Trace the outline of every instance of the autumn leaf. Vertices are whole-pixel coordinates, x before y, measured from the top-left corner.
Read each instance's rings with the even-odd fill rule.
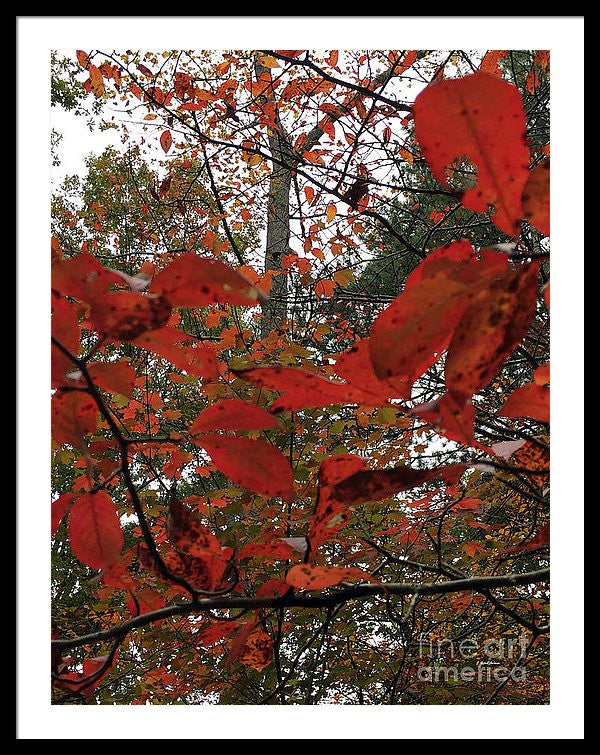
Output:
[[[214,434],[196,436],[192,441],[206,450],[216,467],[227,477],[235,483],[264,496],[281,498],[287,501],[292,500],[294,495],[292,471],[288,460],[276,447],[265,441]]]
[[[217,260],[203,257],[193,253],[183,253],[156,275],[149,287],[149,292],[163,296],[175,307],[202,307],[214,304],[231,304],[237,306],[253,306],[257,304],[260,296],[259,290],[243,276],[232,268]]]
[[[144,332],[162,327],[167,321],[171,314],[171,305],[164,297],[156,296],[148,296],[132,291],[110,292],[102,297],[95,297],[92,304],[91,319],[96,329],[111,338],[123,340],[130,340]]]
[[[59,390],[53,395],[51,403],[51,416],[52,436],[58,444],[68,444],[77,448],[81,447],[84,437],[95,432],[97,426],[98,410],[96,403],[87,391],[77,390],[64,392]]]
[[[335,282],[328,280],[319,280],[315,285],[315,293],[318,299],[325,298],[331,298],[335,290]]]
[[[502,79],[480,72],[458,79],[438,81],[431,84],[416,98],[413,108],[416,137],[434,176],[444,185],[450,187],[446,171],[456,159],[467,157],[477,168],[477,185],[467,190],[461,198],[463,206],[475,212],[486,213],[489,207],[496,208],[491,221],[510,236],[518,235],[522,216],[521,196],[529,175],[529,151],[525,136],[526,122],[521,97],[516,87]]]
[[[442,479],[448,484],[453,484],[459,480],[466,467],[462,464],[455,464],[442,467],[420,470],[405,466],[376,470],[360,470],[332,486],[328,494],[330,501],[347,506],[360,502],[381,500],[393,496],[399,492],[413,488],[435,479]]]
[[[64,493],[51,503],[51,535],[53,538],[63,519],[70,509],[76,496],[76,493]]]
[[[273,429],[279,426],[276,420],[266,411],[259,406],[236,399],[225,399],[203,409],[191,426],[189,431],[191,435],[217,430],[250,430]]]
[[[536,166],[531,172],[523,190],[522,198],[523,216],[527,221],[546,236],[550,235],[550,161],[548,160]]]
[[[548,388],[542,385],[537,385],[532,383],[520,387],[516,389],[505,403],[499,413],[499,416],[510,417],[527,417],[546,423],[550,421],[550,392]]]
[[[342,582],[365,581],[373,582],[375,581],[370,574],[360,569],[353,567],[340,567],[312,566],[308,564],[298,564],[290,569],[286,576],[286,582],[294,587],[298,589],[317,590],[336,585]]]
[[[77,315],[73,304],[57,294],[52,293],[52,310],[51,331],[54,338],[76,358],[80,347],[81,329],[78,323]],[[72,385],[72,381],[65,376],[74,370],[74,363],[53,343],[51,349],[51,388]]]
[[[281,539],[260,543],[249,543],[243,546],[237,554],[237,560],[256,557],[260,557],[272,559],[283,560],[296,559],[298,555],[291,546],[286,543]]]
[[[282,411],[297,411],[304,408],[353,403],[376,404],[383,400],[381,394],[366,390],[344,383],[332,381],[317,374],[298,368],[279,366],[231,370],[235,375],[259,387],[281,392],[281,396],[272,403],[270,411],[275,413]]]
[[[535,262],[514,270],[509,270],[474,293],[455,328],[448,350],[445,371],[447,388],[460,395],[470,396],[488,384],[517,345],[526,334],[534,314],[536,305],[539,263]]]
[[[160,137],[160,144],[164,152],[168,153],[172,144],[172,136],[170,130],[165,130]]]
[[[105,491],[99,491],[82,495],[76,498],[71,508],[68,521],[69,539],[74,555],[92,569],[103,569],[108,568],[118,560],[123,546],[123,534],[116,508],[110,496]]]
[[[90,362],[87,367],[90,377],[97,386],[108,392],[113,393],[120,394],[129,398],[132,398],[134,383],[135,385],[135,372],[132,366],[128,361],[121,360],[114,362]]]
[[[363,458],[349,454],[342,454],[322,460],[318,477],[318,495],[317,504],[309,526],[309,538],[312,555],[321,544],[335,535],[346,523],[350,513],[345,503],[331,498],[331,490],[338,483],[355,473],[366,468],[366,462]]]
[[[213,349],[194,339],[176,328],[165,327],[154,330],[147,331],[132,339],[132,343],[152,351],[170,362],[176,367],[192,375],[210,380],[217,379],[219,374],[216,355]],[[191,345],[185,344],[191,341]]]
[[[454,330],[460,321],[475,291],[499,274],[507,265],[507,256],[497,253],[478,260],[472,247],[467,241],[459,241],[435,251],[419,264],[407,279],[404,291],[378,317],[371,331],[369,346],[373,367],[378,378],[392,380],[402,397],[409,398],[413,382],[432,365],[449,345]]]
[[[188,508],[176,499],[172,498],[169,503],[166,527],[169,540],[177,549],[189,555],[203,558],[212,556],[223,557],[220,543],[207,527],[203,526],[196,515]]]

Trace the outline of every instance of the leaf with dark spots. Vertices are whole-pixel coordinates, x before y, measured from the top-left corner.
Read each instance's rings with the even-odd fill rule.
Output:
[[[314,566],[307,564],[298,564],[290,569],[286,576],[286,580],[289,584],[298,589],[317,590],[336,585],[342,582],[349,582],[362,581],[375,582],[377,581],[367,572],[355,567],[338,567]]]
[[[180,551],[192,556],[205,557],[215,556],[220,558],[224,558],[219,541],[199,520],[195,513],[175,499],[171,498],[166,523],[167,535],[171,543]]]
[[[454,331],[448,350],[445,372],[447,388],[456,394],[468,397],[485,387],[498,372],[503,363],[526,334],[534,314],[536,305],[539,262],[505,272],[501,277],[478,289],[460,319]]]
[[[463,206],[475,212],[486,213],[491,206],[495,211],[491,221],[511,237],[519,233],[522,216],[521,196],[529,175],[529,148],[525,137],[526,123],[521,95],[516,87],[502,79],[481,72],[458,79],[437,81],[426,87],[416,99],[413,108],[416,138],[434,176],[445,186],[449,186],[446,171],[456,159],[467,158],[477,167],[477,182],[475,187],[467,190],[460,198]]]
[[[107,292],[103,297],[95,297],[92,303],[91,320],[97,330],[111,338],[122,340],[132,340],[144,332],[153,330],[163,327],[171,315],[171,304],[162,296],[149,296],[133,291]]]
[[[84,437],[95,432],[98,418],[98,409],[94,400],[87,391],[75,390],[64,392],[59,390],[53,396],[51,402],[51,422],[52,436],[58,444],[69,444],[74,447],[80,448]]]
[[[174,307],[203,307],[213,304],[231,304],[237,306],[253,306],[257,304],[261,295],[257,288],[240,273],[216,259],[205,258],[193,253],[186,252],[177,258],[155,276],[149,287],[149,292],[165,296]]]
[[[368,341],[374,370],[378,378],[392,382],[398,389],[401,397],[410,399],[412,383],[435,363],[450,343],[452,335],[469,303],[479,289],[484,288],[507,268],[508,258],[505,254],[484,252],[477,255],[469,242],[459,241],[437,250],[428,256],[409,276],[404,291],[377,318]]]
[[[462,463],[443,467],[419,470],[404,466],[394,468],[377,470],[361,470],[332,486],[329,495],[330,501],[348,506],[357,503],[369,501],[376,501],[391,497],[398,493],[421,485],[429,481],[440,478],[448,484],[456,483],[466,468]]]

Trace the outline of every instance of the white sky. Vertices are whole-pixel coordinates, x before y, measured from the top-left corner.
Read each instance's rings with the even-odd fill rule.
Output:
[[[574,17],[152,17],[27,17],[18,18],[18,394],[18,631],[18,738],[244,738],[297,738],[462,738],[581,738],[583,734],[583,660],[575,651],[583,639],[583,466],[579,459],[582,449],[573,450],[573,439],[583,438],[583,19]],[[552,66],[552,422],[552,474],[553,490],[552,535],[553,604],[551,700],[550,706],[471,708],[467,706],[370,708],[359,706],[304,707],[266,708],[205,706],[190,708],[183,706],[49,706],[49,505],[49,409],[47,388],[49,371],[48,258],[50,171],[49,49],[93,49],[102,47],[161,49],[338,48],[353,49],[551,49]],[[87,132],[80,142],[100,152],[104,144]],[[72,144],[63,168],[68,174],[79,160]],[[77,128],[68,127],[69,139],[78,140]]]

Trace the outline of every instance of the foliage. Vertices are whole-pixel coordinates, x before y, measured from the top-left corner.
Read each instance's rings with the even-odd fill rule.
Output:
[[[548,52],[328,51],[155,52],[82,51],[57,65],[64,78],[52,83],[58,104],[74,108],[80,79],[112,127],[121,128],[125,147],[87,158],[88,176],[67,178],[52,200],[52,531],[53,585],[52,691],[54,704],[323,704],[543,704],[548,702],[549,526],[549,181]],[[504,655],[490,655],[489,643],[501,644]],[[469,642],[470,655],[456,655],[461,642]]]

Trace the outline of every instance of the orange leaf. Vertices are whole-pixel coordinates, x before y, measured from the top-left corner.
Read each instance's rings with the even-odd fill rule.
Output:
[[[360,569],[353,567],[337,567],[313,566],[306,564],[297,564],[289,570],[286,576],[286,582],[296,588],[311,590],[317,590],[336,585],[342,582],[359,581],[367,581],[371,582],[375,581],[370,574]]]
[[[550,422],[550,392],[548,388],[542,385],[537,385],[532,383],[523,386],[515,390],[506,402],[499,413],[499,416],[512,417],[528,417],[543,422]]]
[[[332,297],[336,286],[335,282],[330,280],[319,280],[315,285],[315,293],[318,299],[324,298],[328,298]]]
[[[160,144],[164,152],[168,153],[172,144],[172,136],[169,130],[165,130],[160,137]]]

